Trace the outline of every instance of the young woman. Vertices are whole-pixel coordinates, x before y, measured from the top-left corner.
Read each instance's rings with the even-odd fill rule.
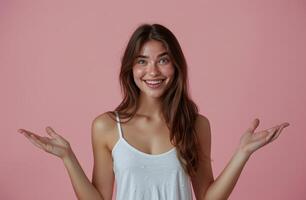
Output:
[[[113,111],[105,112],[94,119],[92,125],[92,142],[94,158],[94,164],[92,182],[87,178],[70,146],[69,142],[51,128],[47,126],[46,131],[50,137],[43,137],[24,129],[19,129],[20,133],[27,137],[35,146],[62,159],[70,177],[75,192],[78,199],[87,200],[112,200],[113,186],[115,180],[117,188],[116,199],[121,200],[151,200],[192,200],[191,182],[197,200],[219,200],[228,198],[234,187],[246,162],[255,151],[277,138],[283,130],[290,123],[284,123],[259,132],[254,132],[260,122],[256,118],[242,136],[238,147],[229,163],[218,177],[214,179],[210,160],[211,150],[211,136],[209,120],[198,112],[196,104],[188,97],[187,65],[179,43],[171,31],[159,24],[143,24],[136,29],[129,41],[123,56],[120,74],[120,83],[123,93],[123,99],[119,106]]]

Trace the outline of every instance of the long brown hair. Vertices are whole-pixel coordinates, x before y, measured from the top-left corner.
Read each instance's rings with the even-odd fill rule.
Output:
[[[177,150],[178,154],[178,158],[183,168],[190,176],[194,176],[197,170],[199,161],[198,148],[198,139],[195,128],[195,123],[198,112],[197,105],[189,98],[188,89],[187,68],[187,64],[181,48],[179,42],[171,31],[165,27],[159,24],[142,24],[133,33],[128,43],[121,61],[121,69],[119,77],[121,89],[123,96],[123,100],[115,109],[120,115],[121,119],[128,119],[125,123],[132,119],[138,108],[140,91],[133,79],[133,75],[132,71],[134,60],[140,51],[143,44],[149,40],[156,40],[163,43],[168,52],[175,69],[174,79],[167,91],[162,94],[162,109],[165,120],[170,131],[170,140]],[[109,111],[111,117],[114,116],[114,111]]]

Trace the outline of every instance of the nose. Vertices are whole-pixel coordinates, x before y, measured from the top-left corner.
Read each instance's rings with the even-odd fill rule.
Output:
[[[147,71],[150,75],[155,76],[153,75],[158,75],[160,72],[157,65],[156,66],[155,62],[151,61],[153,62],[149,62],[151,63],[149,64],[147,69],[149,70]]]

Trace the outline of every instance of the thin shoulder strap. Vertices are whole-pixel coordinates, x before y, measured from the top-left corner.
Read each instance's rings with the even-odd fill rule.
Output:
[[[115,111],[116,114],[117,126],[119,134],[120,139],[122,136],[122,130],[120,122],[120,120],[119,116],[118,111]]]

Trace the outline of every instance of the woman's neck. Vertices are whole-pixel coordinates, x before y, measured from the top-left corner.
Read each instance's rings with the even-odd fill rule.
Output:
[[[160,120],[163,119],[162,108],[162,103],[160,99],[149,97],[145,95],[140,95],[139,100],[139,108],[138,106],[137,114],[144,116],[150,119],[156,120]]]

